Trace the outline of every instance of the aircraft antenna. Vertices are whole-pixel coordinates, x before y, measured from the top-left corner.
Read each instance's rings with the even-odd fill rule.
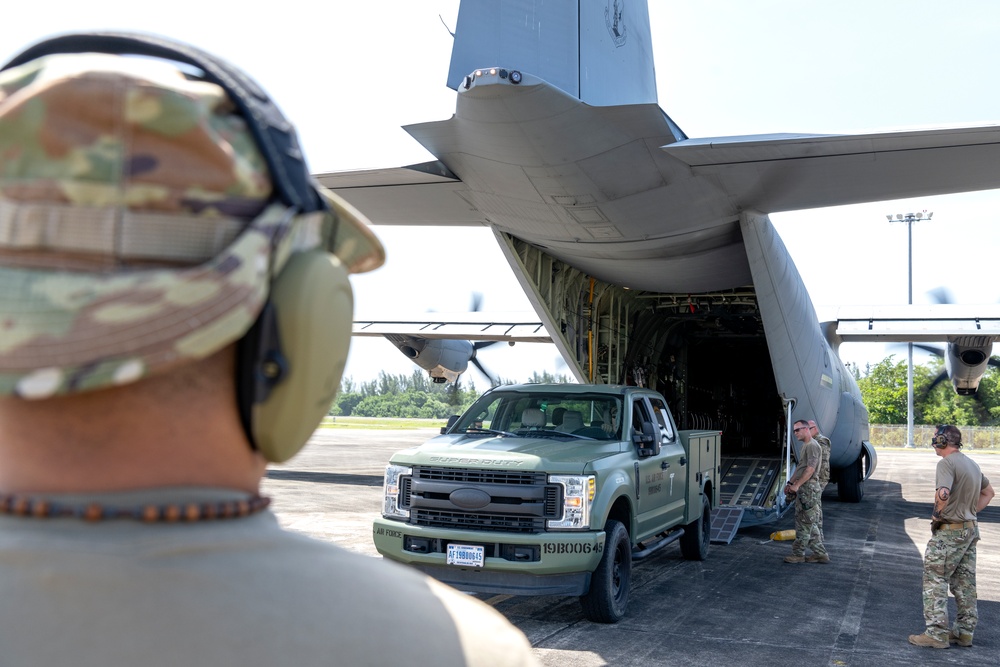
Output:
[[[443,18],[441,14],[439,14],[439,19],[454,40],[455,35],[454,33],[448,26]]]

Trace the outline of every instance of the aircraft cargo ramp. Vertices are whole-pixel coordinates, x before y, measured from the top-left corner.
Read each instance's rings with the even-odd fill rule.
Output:
[[[719,487],[719,506],[713,510],[712,525],[712,541],[730,543],[738,528],[774,522],[782,515],[787,507],[780,508],[774,504],[784,465],[784,460],[776,457],[749,457],[727,457],[722,460]]]

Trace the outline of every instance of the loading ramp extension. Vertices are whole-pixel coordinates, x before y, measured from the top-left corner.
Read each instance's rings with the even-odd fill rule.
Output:
[[[712,511],[711,542],[730,544],[740,526],[755,525],[776,520],[779,516],[775,508],[765,506],[779,480],[783,461],[775,457],[734,457],[723,459],[721,463],[721,476],[719,486],[719,506]]]

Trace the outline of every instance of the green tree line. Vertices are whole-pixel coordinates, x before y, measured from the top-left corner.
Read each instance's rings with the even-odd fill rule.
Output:
[[[416,370],[410,375],[380,373],[379,378],[358,384],[350,377],[342,381],[341,390],[329,413],[335,416],[347,416],[443,419],[462,412],[482,393],[472,379],[461,378],[457,384],[434,384],[424,371]],[[927,363],[914,365],[914,421],[918,424],[935,424],[950,423],[961,426],[987,426],[1000,425],[1000,369],[991,365],[982,379],[976,396],[960,396],[956,394],[949,380],[945,379],[929,390],[931,385],[944,369],[942,360],[936,358]],[[907,420],[907,399],[906,362],[891,355],[876,364],[867,364],[862,371],[856,364],[848,364],[848,370],[854,375],[869,413],[869,421],[874,424],[905,424]],[[528,382],[573,382],[571,378],[536,372]],[[510,380],[501,379],[500,384],[511,384]]]
[[[377,379],[357,384],[352,378],[343,378],[340,392],[329,414],[335,416],[351,416],[391,418],[419,418],[442,419],[454,414],[459,414],[469,407],[481,393],[472,380],[461,377],[457,383],[434,384],[424,371],[416,370],[410,375],[392,375],[382,372]],[[554,376],[546,372],[540,374],[536,373],[527,381],[538,383],[573,382],[566,376]],[[510,380],[500,379],[500,384],[513,384]]]
[[[934,357],[929,363],[913,365],[914,403],[914,423],[931,425],[949,423],[961,426],[988,426],[1000,424],[1000,369],[990,366],[980,382],[976,396],[958,396],[947,377],[930,390],[931,383],[945,370],[943,360]],[[890,355],[877,364],[867,364],[863,372],[854,364],[848,364],[848,369],[854,375],[869,413],[869,421],[874,424],[905,424],[907,420],[907,367],[905,359],[896,361],[896,355]]]

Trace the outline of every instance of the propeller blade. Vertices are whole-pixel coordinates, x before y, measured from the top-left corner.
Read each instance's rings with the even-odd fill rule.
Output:
[[[481,309],[483,296],[482,293],[476,292],[472,293],[472,298],[470,308],[470,312],[479,312]]]
[[[472,364],[491,382],[491,387],[499,386],[499,379],[491,374],[482,364],[479,360],[474,357],[471,360]]]
[[[449,405],[454,406],[458,406],[460,402],[460,377],[456,377],[455,382],[448,387],[447,392]]]
[[[943,349],[939,348],[929,345],[917,343],[913,343],[913,347],[924,351],[939,357],[942,358],[945,356],[945,352]]]
[[[947,371],[942,371],[928,386],[924,393],[928,394],[939,384],[948,378]]]
[[[492,341],[480,341],[473,343],[474,350],[478,350],[495,344],[502,341],[490,340]]]
[[[938,357],[940,358],[944,358],[946,353],[945,349],[940,347],[919,343],[913,343],[913,348],[918,349]],[[889,345],[893,350],[897,349],[904,350],[906,349],[907,343],[893,343]]]
[[[954,303],[954,300],[950,291],[945,286],[941,286],[927,292],[927,293],[935,303],[944,305]]]

